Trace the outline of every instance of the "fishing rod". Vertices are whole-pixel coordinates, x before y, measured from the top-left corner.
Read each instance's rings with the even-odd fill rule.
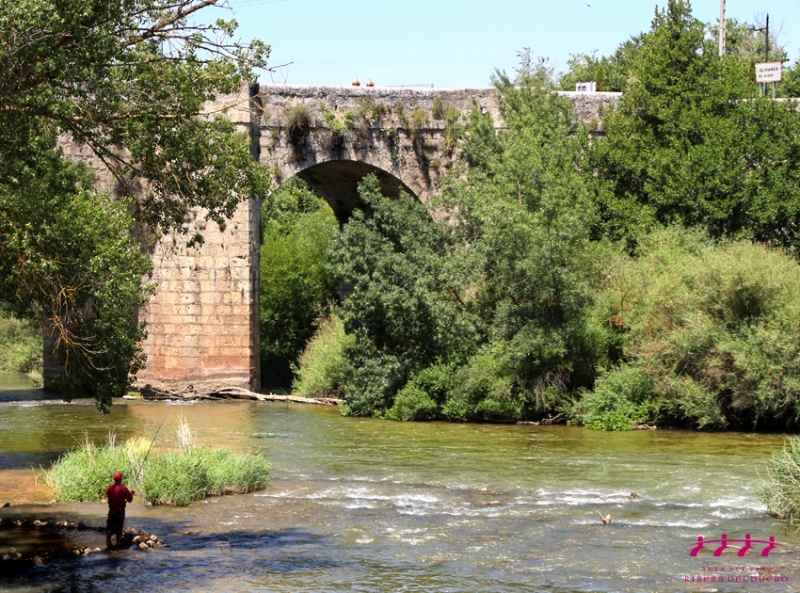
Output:
[[[165,420],[169,410],[166,411],[164,415],[160,424],[151,442],[147,452],[143,460],[137,473],[136,477],[132,482],[137,484],[143,470],[146,461],[152,449],[153,445],[162,426]]]

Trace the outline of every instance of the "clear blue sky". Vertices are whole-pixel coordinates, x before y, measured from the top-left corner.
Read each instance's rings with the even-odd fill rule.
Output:
[[[535,56],[547,57],[556,71],[563,71],[571,54],[596,51],[601,55],[611,54],[622,41],[649,29],[656,4],[663,7],[667,0],[286,0],[228,0],[240,25],[237,35],[242,41],[258,37],[272,46],[270,65],[292,64],[273,73],[261,73],[261,82],[305,84],[349,85],[356,76],[364,83],[371,77],[377,85],[399,85],[434,84],[436,88],[487,87],[495,67],[511,72],[517,63],[516,52],[529,46]],[[800,0],[727,0],[727,17],[750,23],[770,13],[770,28],[779,33],[779,42],[788,50],[792,63],[800,57]],[[692,3],[693,15],[706,23],[719,18],[719,0],[696,0]]]

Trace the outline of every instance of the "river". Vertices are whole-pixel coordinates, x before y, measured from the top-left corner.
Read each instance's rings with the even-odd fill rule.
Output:
[[[156,533],[170,545],[152,554],[124,550],[33,567],[0,562],[0,592],[191,591],[284,592],[410,592],[541,591],[558,592],[795,591],[800,587],[799,537],[768,516],[756,496],[766,458],[786,440],[784,435],[676,431],[596,432],[579,427],[396,422],[341,417],[335,408],[242,402],[217,402],[188,404],[124,401],[103,416],[89,400],[66,404],[27,387],[23,379],[0,375],[0,503],[12,503],[0,515],[64,518],[103,525],[106,507],[100,502],[49,505],[50,491],[35,482],[33,468],[46,467],[85,432],[99,442],[113,429],[119,440],[134,436],[152,437],[166,411],[168,417],[155,445],[164,449],[176,444],[175,419],[184,415],[201,445],[264,453],[273,465],[273,477],[266,492],[209,499],[184,508],[146,507],[138,500],[129,506],[127,524]],[[764,559],[758,543],[741,559],[733,546],[715,558],[716,543],[690,558],[698,537],[718,540],[724,532],[729,539],[767,540],[772,535],[783,545]],[[41,543],[36,532],[0,530],[0,555],[13,545],[21,551]],[[60,536],[64,545],[104,546],[103,534],[70,531]],[[782,575],[784,582],[751,582],[760,575]],[[597,513],[612,514],[612,524],[603,526]]]

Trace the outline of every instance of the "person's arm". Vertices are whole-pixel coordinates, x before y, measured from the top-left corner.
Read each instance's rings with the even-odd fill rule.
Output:
[[[135,492],[131,490],[127,490],[128,494],[126,498],[127,500],[127,502],[131,503],[133,499],[133,494],[134,496]]]

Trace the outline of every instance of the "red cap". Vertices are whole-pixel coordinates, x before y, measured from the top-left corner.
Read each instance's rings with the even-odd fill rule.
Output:
[[[121,481],[123,476],[122,475],[120,472],[115,472],[113,476],[114,481],[118,482]]]

